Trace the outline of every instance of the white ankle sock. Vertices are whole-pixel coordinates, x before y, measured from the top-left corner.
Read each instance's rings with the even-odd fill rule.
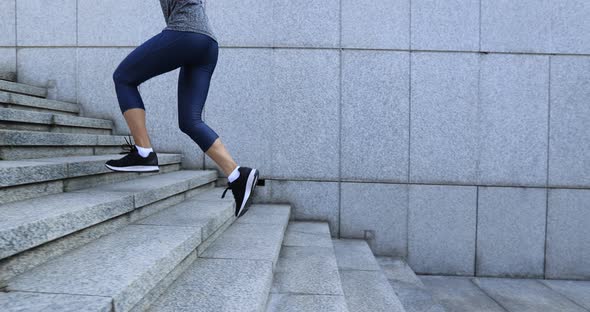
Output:
[[[147,148],[141,147],[137,145],[135,145],[137,149],[140,156],[144,158],[146,158],[149,154],[149,153],[153,151],[153,149],[151,148]]]
[[[235,181],[240,175],[239,171],[237,170],[241,167],[237,166],[231,173],[228,177],[228,181],[231,183]]]

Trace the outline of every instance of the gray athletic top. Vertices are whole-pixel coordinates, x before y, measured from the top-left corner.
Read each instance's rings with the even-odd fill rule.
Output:
[[[182,31],[190,31],[205,34],[217,41],[217,40],[209,24],[208,18],[205,12],[203,0],[160,0],[160,2],[167,26],[163,29]]]

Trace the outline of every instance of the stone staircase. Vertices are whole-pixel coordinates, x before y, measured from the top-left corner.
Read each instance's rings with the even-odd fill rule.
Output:
[[[104,167],[105,160],[118,157],[125,137],[112,134],[112,121],[79,116],[80,110],[77,104],[46,99],[47,89],[14,82],[15,74],[0,72],[0,311],[324,311],[436,311],[414,309],[392,282],[389,266],[381,269],[366,242],[357,240],[332,240],[327,222],[291,222],[291,207],[286,204],[255,204],[240,220],[234,217],[235,202],[229,197],[221,200],[222,189],[214,186],[218,178],[216,170],[182,170],[180,154],[158,153],[162,169],[156,173],[132,173],[112,172]]]

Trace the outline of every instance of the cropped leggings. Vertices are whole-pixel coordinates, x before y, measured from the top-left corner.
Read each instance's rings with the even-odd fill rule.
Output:
[[[122,61],[113,74],[113,78],[118,101],[122,113],[131,108],[138,108],[145,109],[138,87],[141,83],[153,77],[173,70],[180,67],[178,82],[178,124],[181,131],[191,137],[203,151],[207,150],[219,136],[202,121],[202,112],[208,93],[211,78],[217,62],[218,54],[218,43],[209,36],[195,32],[164,30],[136,48]]]

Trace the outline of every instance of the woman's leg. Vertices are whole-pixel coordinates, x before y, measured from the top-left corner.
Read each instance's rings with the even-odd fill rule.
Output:
[[[203,34],[190,35],[194,40],[195,49],[199,54],[195,61],[182,66],[179,74],[178,97],[178,119],[180,129],[192,138],[207,155],[212,158],[228,177],[228,188],[222,193],[222,199],[230,188],[236,203],[235,216],[240,217],[247,211],[248,202],[256,186],[259,174],[257,169],[245,167],[238,167],[227,150],[221,142],[219,136],[208,126],[202,121],[202,113],[207,97],[211,79],[217,62],[218,52],[218,45],[216,41]]]
[[[151,146],[146,127],[145,116],[145,109],[144,104],[138,90],[138,86],[145,81],[153,77],[175,69],[181,66],[181,57],[178,56],[178,51],[182,49],[182,39],[186,34],[179,32],[164,31],[151,38],[135,49],[122,61],[113,74],[113,79],[120,108],[124,116],[136,144],[142,147],[150,148]]]
[[[216,133],[203,122],[201,115],[207,96],[211,78],[217,61],[217,45],[215,42],[209,52],[210,58],[204,57],[202,63],[195,65],[185,65],[181,67],[179,79],[178,96],[178,113],[180,129],[192,138],[207,155],[212,158],[228,177],[228,188],[222,193],[222,199],[225,195],[227,190],[231,189],[236,203],[235,216],[240,217],[248,210],[248,203],[255,188],[259,174],[257,169],[245,167],[238,167]]]
[[[228,176],[234,171],[237,166],[237,164],[233,159],[219,138],[214,141],[214,142],[211,146],[206,152],[206,153],[220,168],[224,173]]]
[[[151,143],[150,143],[146,126],[145,110],[140,108],[132,108],[126,110],[123,114],[127,124],[129,128],[134,139],[135,144],[139,146],[147,148],[151,148]]]
[[[182,66],[179,74],[178,97],[178,108],[179,126],[181,130],[192,138],[199,146],[220,168],[227,176],[238,166],[221,141],[218,135],[207,125],[202,121],[202,111],[206,101],[210,84],[211,77],[215,67],[215,62],[212,62],[204,65],[188,65]],[[211,56],[215,61],[217,57]]]

